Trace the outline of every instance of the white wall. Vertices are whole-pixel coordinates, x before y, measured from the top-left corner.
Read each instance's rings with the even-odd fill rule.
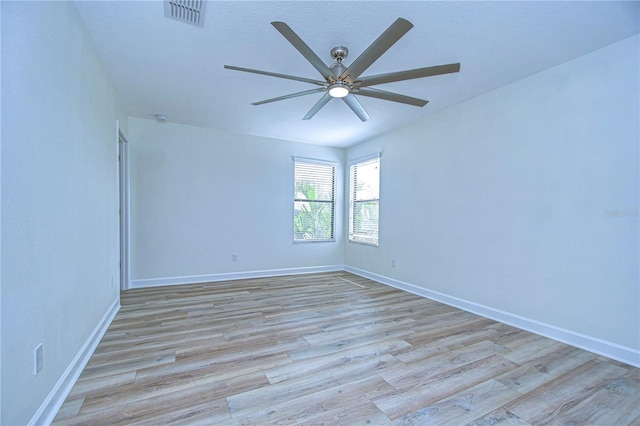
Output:
[[[1,361],[2,413],[1,424],[15,425],[37,420],[44,422],[63,391],[65,376],[106,314],[118,304],[118,250],[116,120],[126,121],[115,90],[96,56],[89,38],[72,2],[2,2],[2,180],[2,242],[1,278],[2,352]],[[44,367],[36,377],[32,373],[34,348],[43,342]]]
[[[349,160],[382,150],[381,168],[380,247],[374,248],[348,243],[345,248],[345,264],[362,271],[456,298],[494,310],[500,310],[592,339],[592,343],[601,340],[639,353],[640,326],[638,193],[639,169],[639,40],[638,35],[449,109],[416,124],[348,149]],[[397,258],[397,268],[391,268],[391,258]]]
[[[2,352],[2,302],[2,261],[1,263],[2,255],[2,229],[0,225],[0,355]],[[1,94],[2,69],[1,40],[2,38],[1,32],[2,22],[2,8],[0,4],[0,92]],[[2,154],[2,133],[0,130],[0,200],[2,199],[2,160],[1,162]],[[2,364],[0,359],[0,422],[2,418],[2,386],[1,382],[2,372]],[[2,122],[2,102],[0,102],[0,129]],[[0,224],[2,223],[2,204],[0,201]]]
[[[343,216],[340,207],[343,203],[343,182],[339,178],[337,191],[336,242],[293,244],[293,155],[339,162],[337,176],[342,177],[345,150],[229,133],[215,130],[129,117],[129,126],[131,185],[131,277],[133,286],[141,286],[204,281],[267,274],[307,271],[311,268],[342,267],[344,247]],[[232,253],[239,253],[239,262],[232,262]]]

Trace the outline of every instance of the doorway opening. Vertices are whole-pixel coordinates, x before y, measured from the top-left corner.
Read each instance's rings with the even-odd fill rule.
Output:
[[[126,290],[130,289],[129,269],[130,252],[129,233],[130,232],[129,211],[129,144],[126,138],[120,129],[118,129],[118,161],[119,165],[118,169],[119,181],[119,217],[120,239],[120,286],[121,290]]]

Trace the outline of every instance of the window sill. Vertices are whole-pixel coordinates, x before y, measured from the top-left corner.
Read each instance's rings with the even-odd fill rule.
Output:
[[[307,240],[293,240],[294,245],[295,244],[299,244],[318,243],[327,243],[334,242],[337,240],[333,239],[321,239],[323,240],[317,239],[309,239]]]
[[[351,239],[347,242],[360,245],[362,245],[374,247],[378,247],[379,245],[379,243],[378,242],[372,243],[374,242],[370,242],[351,240]]]

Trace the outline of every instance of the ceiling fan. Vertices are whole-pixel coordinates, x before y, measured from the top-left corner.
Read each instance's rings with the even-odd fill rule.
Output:
[[[412,28],[413,24],[400,17],[388,27],[348,68],[341,62],[348,56],[348,48],[341,46],[331,49],[330,54],[336,62],[328,67],[285,22],[274,22],[270,23],[322,74],[323,80],[307,78],[228,65],[223,66],[227,69],[259,74],[310,83],[321,87],[252,103],[252,105],[259,105],[306,95],[325,92],[320,99],[302,119],[309,120],[332,98],[341,98],[363,122],[370,118],[355,95],[360,95],[422,107],[429,101],[369,87],[375,85],[444,74],[459,72],[460,64],[456,63],[414,69],[362,77],[360,75],[405,34]]]

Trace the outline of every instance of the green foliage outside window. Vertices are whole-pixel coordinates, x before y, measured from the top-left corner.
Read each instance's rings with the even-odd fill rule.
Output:
[[[295,195],[294,204],[294,241],[318,241],[334,239],[334,202],[335,168],[331,166],[314,164],[296,163]]]

